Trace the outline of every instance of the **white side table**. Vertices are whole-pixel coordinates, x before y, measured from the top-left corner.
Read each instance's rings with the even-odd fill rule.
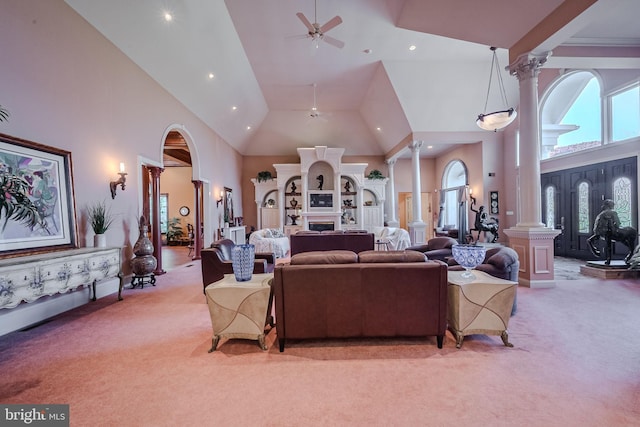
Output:
[[[270,284],[273,277],[273,273],[264,273],[262,274],[253,274],[251,281],[241,282],[236,281],[234,274],[226,274],[223,279],[208,285],[205,289],[213,330],[212,346],[209,352],[214,352],[221,337],[258,340],[259,345],[263,350],[267,349],[265,342],[265,324],[269,323],[273,327],[273,322],[269,314],[272,293]]]
[[[500,279],[480,271],[471,270],[475,278],[467,279],[462,277],[462,271],[448,271],[448,327],[456,338],[456,348],[461,347],[464,336],[474,334],[499,335],[506,346],[510,347],[514,346],[508,340],[508,325],[516,293],[517,282]]]

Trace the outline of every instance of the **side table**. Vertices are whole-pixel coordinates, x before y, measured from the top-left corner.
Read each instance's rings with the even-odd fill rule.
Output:
[[[253,274],[251,281],[241,282],[236,281],[234,274],[226,274],[224,278],[209,285],[205,289],[213,330],[212,346],[209,352],[214,352],[221,337],[258,340],[259,345],[263,350],[267,349],[265,342],[265,324],[273,325],[273,321],[270,315],[272,297],[271,286],[273,273],[263,273],[261,274]]]
[[[514,346],[508,341],[508,325],[516,293],[517,282],[510,281],[494,277],[481,271],[471,270],[475,278],[462,278],[462,271],[448,271],[448,327],[456,338],[456,348],[461,347],[464,336],[474,334],[497,335],[501,336],[504,345],[510,347]]]

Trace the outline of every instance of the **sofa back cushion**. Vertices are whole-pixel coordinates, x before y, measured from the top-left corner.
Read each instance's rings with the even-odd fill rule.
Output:
[[[290,262],[291,265],[301,265],[324,264],[352,264],[358,262],[358,256],[355,252],[346,250],[331,250],[329,251],[318,251],[304,252],[293,255]]]
[[[397,263],[420,262],[425,262],[427,259],[424,254],[416,251],[379,251],[371,250],[358,253],[358,259],[360,263]]]

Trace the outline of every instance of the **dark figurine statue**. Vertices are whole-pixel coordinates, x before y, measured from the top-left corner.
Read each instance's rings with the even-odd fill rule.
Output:
[[[294,180],[293,182],[292,180],[291,185],[291,192],[294,193],[296,192],[297,187]]]
[[[617,212],[613,210],[615,205],[612,199],[606,199],[603,203],[601,211],[597,216],[594,222],[593,233],[587,240],[591,252],[596,256],[601,256],[601,251],[595,246],[595,242],[601,239],[605,239],[605,265],[610,265],[613,248],[613,242],[617,241],[625,245],[629,251],[624,260],[626,264],[630,264],[630,259],[634,250],[637,232],[633,227],[620,227],[620,221]]]
[[[344,188],[345,192],[350,192],[351,190],[351,185],[349,181],[347,180],[345,183],[345,184]]]
[[[323,188],[324,178],[322,174],[319,174],[316,179],[318,180],[318,190],[322,190]]]
[[[499,226],[497,218],[489,218],[486,212],[484,211],[485,207],[481,205],[478,209],[474,209],[475,199],[472,199],[470,210],[476,213],[474,225],[474,230],[478,232],[475,242],[478,242],[481,232],[490,232],[493,237],[491,243],[497,242],[498,238],[498,232]]]

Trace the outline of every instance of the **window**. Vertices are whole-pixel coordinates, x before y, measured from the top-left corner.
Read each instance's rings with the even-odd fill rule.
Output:
[[[458,216],[459,218],[458,205],[458,191],[460,187],[464,187],[467,183],[467,176],[466,167],[462,161],[454,160],[447,165],[443,174],[441,197],[440,201],[441,209],[441,216],[438,223],[443,226],[453,226],[457,229],[459,225]]]
[[[578,186],[578,233],[590,233],[589,190],[589,183],[582,181]]]
[[[601,145],[602,126],[601,103],[601,88],[598,80],[593,73],[585,71],[577,71],[565,75],[553,86],[545,96],[541,112],[542,136],[541,159],[545,159],[579,151]]]
[[[546,207],[546,216],[545,220],[547,228],[555,228],[555,189],[553,186],[549,186],[545,189]]]
[[[612,142],[625,140],[640,137],[640,83],[615,94],[610,97],[611,107],[611,138]]]
[[[160,230],[163,234],[167,233],[168,227],[168,193],[161,193],[160,196],[159,206],[160,208]]]
[[[624,177],[616,179],[613,183],[613,200],[615,204],[615,209],[619,217],[621,227],[631,226],[631,202],[632,198],[631,191],[631,179]]]

